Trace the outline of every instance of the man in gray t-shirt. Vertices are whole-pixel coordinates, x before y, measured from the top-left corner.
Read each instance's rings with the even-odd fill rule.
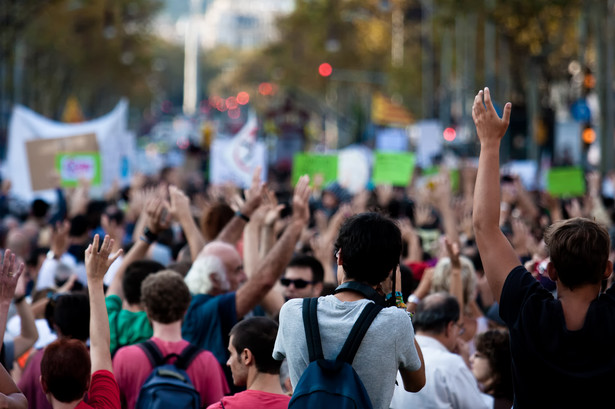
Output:
[[[370,326],[353,361],[353,367],[361,379],[372,402],[374,409],[388,409],[393,395],[398,369],[401,375],[405,389],[411,392],[419,391],[425,385],[425,372],[420,349],[415,341],[412,322],[404,309],[390,307],[382,310]],[[390,287],[390,277],[398,267],[401,250],[401,236],[397,225],[391,220],[377,213],[362,213],[349,218],[342,226],[336,242],[339,284],[355,281],[379,291],[386,280]],[[317,312],[324,357],[330,360],[338,355],[356,320],[367,303],[371,302],[362,291],[347,290],[319,298]],[[280,312],[278,333],[273,354],[274,358],[279,360],[287,358],[292,386],[295,388],[299,379],[309,363],[309,358],[302,316],[302,299],[294,299],[285,303]]]

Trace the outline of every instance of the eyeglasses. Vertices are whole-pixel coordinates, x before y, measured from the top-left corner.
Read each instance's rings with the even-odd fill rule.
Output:
[[[465,327],[463,323],[454,322],[454,325],[458,327],[459,329],[459,335],[463,335],[465,332]]]
[[[279,283],[286,287],[291,285],[289,284],[294,284],[295,288],[300,289],[306,288],[308,284],[309,285],[314,283],[312,281],[308,281],[301,279],[296,279],[294,280],[285,278],[281,278]]]

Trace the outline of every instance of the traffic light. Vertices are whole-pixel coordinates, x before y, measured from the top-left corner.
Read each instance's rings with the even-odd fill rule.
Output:
[[[586,124],[584,129],[582,131],[581,135],[584,147],[585,148],[587,149],[596,139],[596,133],[592,126],[590,124]]]
[[[321,75],[323,77],[329,77],[332,73],[333,69],[330,63],[325,62],[320,64],[318,69],[319,75]]]

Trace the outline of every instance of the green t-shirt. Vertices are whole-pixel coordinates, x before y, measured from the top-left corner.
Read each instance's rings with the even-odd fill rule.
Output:
[[[133,312],[122,309],[122,300],[116,295],[111,295],[106,297],[106,305],[109,318],[110,332],[110,350],[112,355],[122,346],[130,345],[142,342],[147,340],[153,336],[153,330],[147,316],[145,311]]]

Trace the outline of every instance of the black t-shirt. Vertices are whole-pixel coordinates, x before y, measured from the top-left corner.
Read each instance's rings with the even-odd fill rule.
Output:
[[[508,276],[503,287],[500,305],[500,315],[510,329],[513,379],[515,392],[514,409],[533,408],[614,408],[613,391],[615,384],[615,289],[611,287],[590,304],[583,328],[575,331],[567,331],[560,301],[555,299],[523,266],[517,266]]]

